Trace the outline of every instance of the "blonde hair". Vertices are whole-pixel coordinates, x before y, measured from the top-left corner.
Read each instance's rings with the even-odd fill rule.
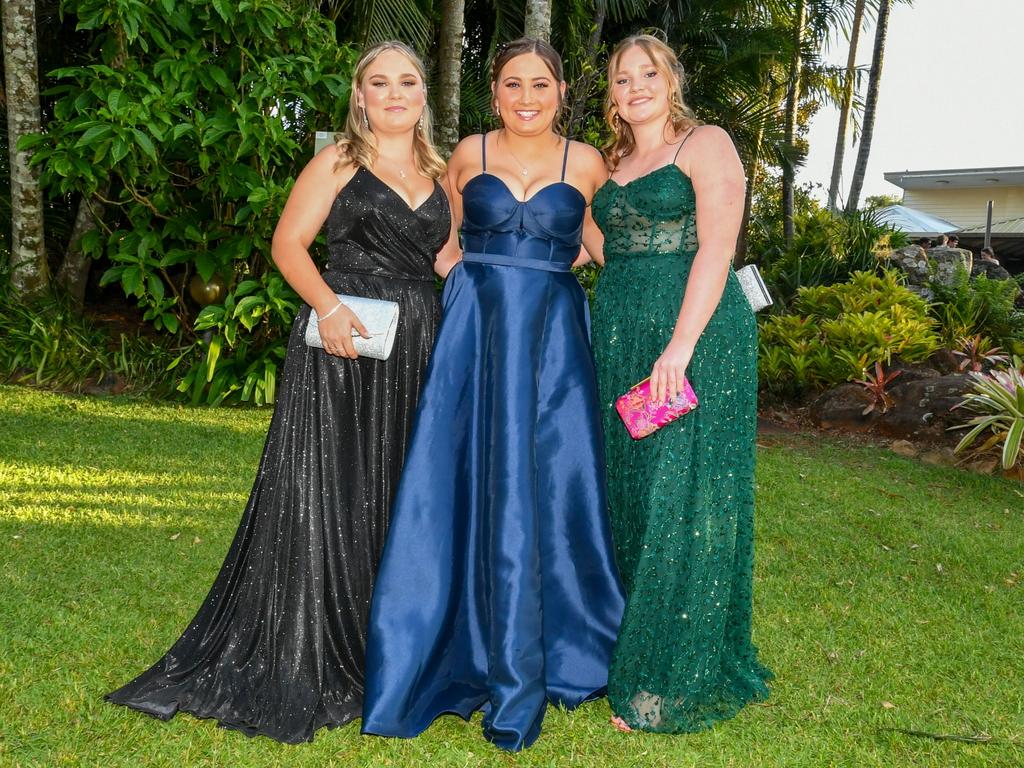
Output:
[[[675,136],[700,124],[693,111],[684,101],[683,90],[685,83],[685,73],[676,53],[665,42],[651,35],[642,34],[627,37],[616,46],[609,59],[607,72],[608,86],[604,109],[605,118],[613,132],[613,136],[602,150],[610,169],[615,170],[622,158],[632,153],[636,145],[632,130],[628,123],[620,118],[612,97],[613,82],[619,60],[625,51],[633,47],[639,47],[648,55],[655,67],[670,82],[669,99],[669,120]]]
[[[418,55],[407,45],[398,41],[385,41],[366,49],[356,63],[352,80],[353,86],[345,129],[335,137],[337,149],[343,160],[370,170],[378,157],[377,140],[370,127],[364,123],[363,110],[359,106],[355,91],[357,87],[362,87],[367,68],[385,51],[396,51],[410,60],[426,89],[426,75],[424,66]],[[417,123],[413,133],[413,153],[417,171],[436,180],[445,174],[446,165],[433,143],[432,117],[429,105],[425,100],[421,124]]]

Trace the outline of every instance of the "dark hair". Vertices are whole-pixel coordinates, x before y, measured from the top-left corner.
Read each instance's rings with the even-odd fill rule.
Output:
[[[919,246],[926,248],[931,246],[932,242],[930,238],[926,237],[921,237],[916,241]]]
[[[948,242],[955,242],[953,241],[959,242],[959,237],[955,234],[948,236]]]
[[[521,55],[533,53],[541,58],[559,85],[564,81],[564,69],[560,54],[546,41],[534,38],[524,37],[506,43],[498,52],[493,59],[491,67],[491,85],[496,85],[502,70],[511,60]],[[560,118],[563,105],[563,99],[559,88],[559,102],[554,121],[556,126]]]
[[[989,255],[993,258],[995,258],[994,250],[990,247],[986,246],[981,249],[980,253]]]

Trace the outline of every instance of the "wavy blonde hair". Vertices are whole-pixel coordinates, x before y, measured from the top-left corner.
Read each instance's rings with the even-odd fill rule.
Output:
[[[418,55],[407,45],[398,41],[385,41],[366,49],[356,63],[353,75],[353,92],[350,97],[348,114],[344,130],[334,138],[341,158],[338,165],[345,161],[371,170],[378,156],[377,142],[372,130],[363,123],[363,111],[359,106],[355,91],[357,87],[362,88],[367,69],[385,51],[398,51],[412,63],[426,90],[426,75],[424,66]],[[437,180],[445,174],[446,165],[433,143],[432,117],[429,105],[425,100],[422,116],[422,128],[418,122],[413,135],[413,149],[414,159],[418,172]]]
[[[624,52],[633,47],[639,47],[648,55],[655,67],[670,82],[669,99],[670,112],[669,121],[675,135],[701,124],[683,98],[683,91],[686,80],[684,70],[675,52],[665,42],[651,35],[642,34],[627,37],[616,46],[609,59],[607,71],[608,87],[604,109],[605,117],[614,134],[602,150],[610,169],[614,171],[623,158],[632,152],[636,145],[632,130],[628,123],[620,118],[612,97],[614,77],[620,59]]]

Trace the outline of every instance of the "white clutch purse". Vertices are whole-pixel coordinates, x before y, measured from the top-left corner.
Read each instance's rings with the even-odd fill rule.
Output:
[[[745,295],[753,311],[756,312],[773,304],[773,300],[756,266],[751,264],[735,271],[736,276]]]
[[[396,336],[399,313],[399,304],[390,301],[337,294],[337,298],[357,316],[370,334],[370,338],[364,338],[353,329],[352,333],[354,347],[359,355],[385,361],[390,356]],[[323,344],[319,331],[319,319],[315,310],[311,310],[305,334],[305,342],[309,347],[323,348]]]

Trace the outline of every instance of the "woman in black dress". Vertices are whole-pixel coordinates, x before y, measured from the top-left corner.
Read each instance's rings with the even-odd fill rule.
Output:
[[[284,276],[306,302],[293,326],[275,411],[252,492],[237,533],[211,590],[188,628],[160,661],[107,699],[167,720],[179,710],[218,720],[222,726],[291,743],[311,740],[316,728],[342,725],[361,714],[366,623],[372,586],[422,379],[440,315],[434,273],[444,275],[458,257],[446,195],[440,184],[445,165],[433,147],[422,65],[408,46],[385,42],[366,51],[357,64],[347,126],[338,143],[316,155],[297,179],[274,236],[273,257]],[[400,304],[397,338],[389,360],[358,357],[352,344],[352,330],[367,335],[358,318],[334,294],[386,299]],[[320,275],[306,250],[326,221],[329,267]],[[318,313],[324,350],[305,346],[303,338],[311,307]]]

